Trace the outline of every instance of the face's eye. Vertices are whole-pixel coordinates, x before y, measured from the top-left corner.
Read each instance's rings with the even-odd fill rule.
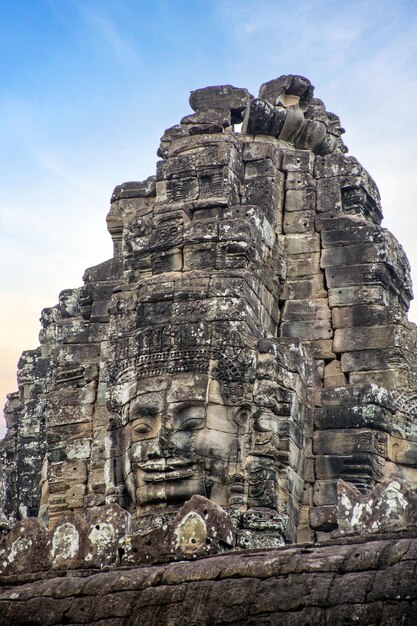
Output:
[[[202,417],[186,417],[183,421],[178,424],[177,429],[181,431],[190,430],[196,430],[203,427],[204,423],[204,418]]]
[[[149,424],[142,422],[138,424],[133,428],[133,432],[138,435],[144,435],[149,434],[153,430]]]
[[[132,442],[142,441],[156,437],[158,433],[159,427],[159,421],[157,418],[153,418],[152,416],[141,415],[134,419],[131,423]]]
[[[195,405],[187,405],[178,407],[172,420],[172,426],[174,430],[181,431],[190,431],[203,428],[205,423],[205,405],[196,403]]]

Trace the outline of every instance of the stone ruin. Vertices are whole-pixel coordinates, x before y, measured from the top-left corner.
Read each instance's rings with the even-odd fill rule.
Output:
[[[316,99],[310,80],[289,74],[263,84],[256,99],[246,90],[228,85],[198,89],[189,96],[193,112],[163,134],[155,174],[142,182],[129,182],[115,187],[106,223],[114,244],[114,257],[85,271],[83,287],[61,291],[58,305],[42,310],[39,348],[24,352],[18,364],[18,392],[9,394],[5,412],[8,430],[0,449],[0,624],[92,623],[109,624],[351,624],[415,624],[417,619],[417,586],[412,582],[417,565],[417,327],[406,319],[412,292],[408,259],[393,235],[383,228],[379,191],[371,177],[354,157],[348,157],[339,118]]]

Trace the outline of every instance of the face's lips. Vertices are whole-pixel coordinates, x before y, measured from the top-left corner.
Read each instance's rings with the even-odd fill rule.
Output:
[[[142,480],[146,483],[161,482],[165,482],[171,480],[179,480],[189,478],[194,475],[194,469],[190,467],[182,469],[160,472],[155,472],[145,473]]]
[[[160,482],[170,480],[176,480],[191,477],[195,471],[195,460],[176,458],[170,458],[168,459],[158,459],[138,464],[138,467],[144,472],[143,479],[144,482]]]
[[[146,472],[158,472],[180,468],[188,467],[195,464],[195,460],[191,459],[180,458],[161,458],[153,460],[149,460],[143,463],[138,463],[137,466],[141,469]]]

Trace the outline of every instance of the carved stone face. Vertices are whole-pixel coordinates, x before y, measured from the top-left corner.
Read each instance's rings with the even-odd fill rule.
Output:
[[[146,510],[157,504],[174,504],[183,502],[196,494],[203,495],[223,506],[229,505],[229,477],[239,471],[244,434],[248,432],[250,411],[249,405],[228,406],[219,395],[219,383],[202,374],[187,373],[174,375],[171,380],[151,379],[141,382],[139,393],[126,405],[127,417],[125,439],[127,451],[125,473],[131,472],[130,480],[126,481],[137,510]]]

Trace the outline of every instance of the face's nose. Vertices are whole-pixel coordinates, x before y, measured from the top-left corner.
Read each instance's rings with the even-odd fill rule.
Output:
[[[147,454],[148,459],[165,458],[175,456],[176,452],[176,447],[173,442],[172,439],[173,432],[165,428],[162,428],[159,434],[151,445],[148,447]]]

